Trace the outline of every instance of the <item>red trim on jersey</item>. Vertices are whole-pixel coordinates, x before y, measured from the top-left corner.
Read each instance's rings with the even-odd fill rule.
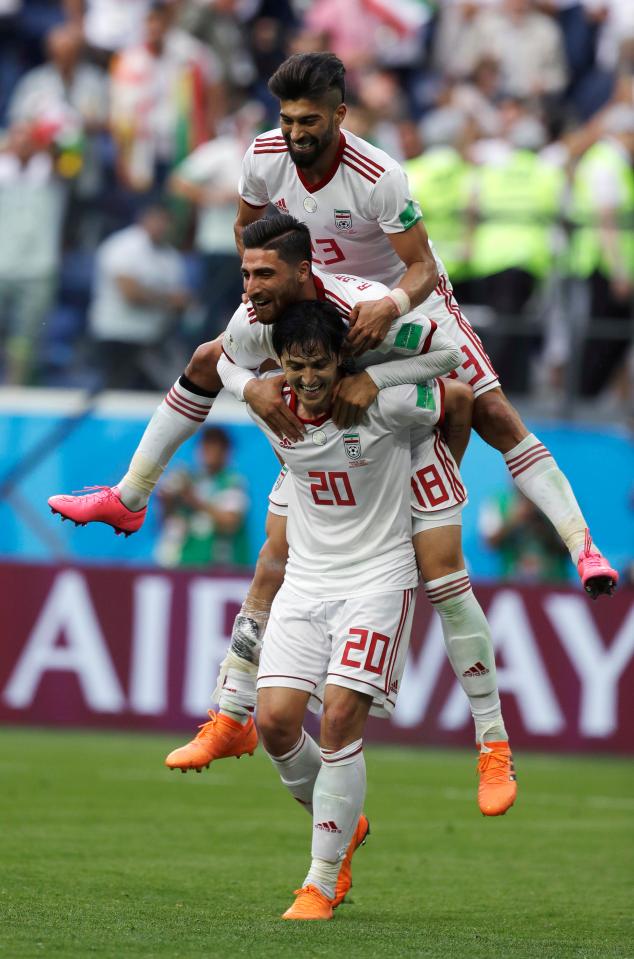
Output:
[[[264,135],[260,135],[259,137],[256,137],[254,143],[258,145],[272,143],[277,142],[286,143],[285,139],[282,134],[274,136],[268,137]]]
[[[239,197],[245,205],[252,209],[263,209],[267,207],[268,203],[261,205],[252,204],[243,197]]]
[[[313,281],[315,285],[317,294],[317,299],[321,301],[325,301],[327,299],[326,294],[325,287],[323,282],[319,276],[313,272],[312,275]]]
[[[429,351],[431,344],[433,336],[437,328],[437,324],[432,320],[430,318],[430,324],[431,326],[430,331],[423,344],[422,348],[421,353],[425,354]]]
[[[334,177],[338,170],[346,144],[345,135],[340,131],[339,144],[331,167],[317,183],[312,184],[306,180],[302,171],[299,167],[295,166],[297,175],[305,189],[312,194],[324,188]]]
[[[352,169],[373,184],[376,184],[378,178],[375,178],[364,171],[345,158],[342,160],[342,164]]]
[[[271,154],[280,154],[289,152],[286,147],[282,148],[269,148],[265,149],[261,148],[256,148],[254,151],[254,155]]]
[[[352,153],[368,164],[376,168],[380,173],[384,173],[385,169],[369,157],[356,149],[349,144],[347,144],[347,149]]]
[[[300,416],[297,411],[298,402],[298,398],[294,391],[291,390],[289,400],[289,407],[292,413],[304,424],[315,426],[323,425],[330,417],[330,410],[321,416],[315,419],[306,419]]]
[[[369,164],[366,160],[352,154],[345,150],[343,159],[359,167],[364,170],[376,180],[380,179],[380,173]]]

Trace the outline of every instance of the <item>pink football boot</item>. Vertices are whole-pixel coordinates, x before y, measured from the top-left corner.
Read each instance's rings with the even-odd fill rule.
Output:
[[[594,599],[603,594],[612,595],[616,588],[618,581],[618,572],[611,567],[606,559],[596,550],[592,551],[592,539],[588,530],[586,530],[584,547],[579,556],[577,564],[577,569],[583,585],[586,592]]]
[[[100,522],[113,527],[117,535],[122,534],[127,537],[138,530],[143,524],[147,511],[147,506],[137,511],[131,511],[121,501],[117,487],[96,486],[84,488],[88,490],[96,490],[84,495],[75,496],[67,495],[54,495],[47,500],[53,514],[60,514],[63,520],[72,520],[76,526],[84,526],[91,522]]]

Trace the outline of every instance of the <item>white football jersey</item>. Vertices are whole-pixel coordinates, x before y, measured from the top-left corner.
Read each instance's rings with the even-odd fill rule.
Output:
[[[230,362],[247,370],[256,371],[267,358],[278,360],[272,344],[273,325],[258,322],[252,303],[248,302],[237,309],[228,325],[223,337],[223,352]],[[383,342],[374,350],[368,351],[354,361],[359,369],[404,356],[413,356],[429,352],[438,325],[428,318],[420,307],[393,321]],[[359,301],[380,299],[387,291],[383,284],[343,274],[330,275],[318,269],[313,269],[313,278],[319,299],[331,302],[346,321],[351,310]]]
[[[271,203],[282,213],[287,213],[306,223],[311,233],[314,264],[330,273],[342,272],[376,279],[394,288],[403,276],[405,267],[385,234],[405,232],[422,218],[420,207],[412,197],[406,173],[398,163],[386,153],[348,131],[341,131],[339,149],[331,169],[317,184],[310,184],[292,160],[280,129],[265,132],[254,140],[244,157],[239,187],[240,196],[249,206],[262,207]],[[444,267],[434,252],[439,272],[444,273]]]
[[[304,421],[306,432],[303,441],[295,443],[278,437],[251,409],[249,414],[266,434],[274,450],[283,456],[292,476],[287,533],[289,552],[284,581],[298,594],[332,599],[412,588],[417,585],[418,575],[411,539],[410,480],[411,465],[410,434],[412,427],[434,429],[441,407],[438,382],[432,385],[391,387],[382,391],[368,410],[364,422],[349,429],[338,429],[327,415],[313,421]],[[298,397],[286,386],[283,393],[292,411],[297,415]]]

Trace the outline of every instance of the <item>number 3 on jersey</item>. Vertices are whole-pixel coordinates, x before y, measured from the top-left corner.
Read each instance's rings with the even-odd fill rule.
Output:
[[[329,506],[357,506],[348,474],[344,472],[309,471],[308,476],[313,481],[310,487],[314,502],[318,505]]]
[[[345,256],[340,247],[334,239],[326,238],[328,239],[315,239],[311,244],[313,256],[313,262],[319,266],[328,266],[345,260]]]

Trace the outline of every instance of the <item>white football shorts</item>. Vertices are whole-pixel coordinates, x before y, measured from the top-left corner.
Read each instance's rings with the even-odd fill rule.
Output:
[[[464,358],[461,366],[449,374],[449,378],[456,378],[472,387],[475,397],[500,386],[499,377],[490,360],[479,337],[460,309],[447,276],[442,273],[433,292],[424,302],[423,308],[426,315],[435,322],[455,341],[460,348]]]
[[[334,600],[301,596],[283,584],[273,603],[260,657],[257,688],[281,687],[301,690],[310,694],[309,707],[314,713],[320,711],[326,684],[337,685],[372,696],[371,716],[387,717],[394,708],[406,660],[415,603],[415,590],[409,589]]]

